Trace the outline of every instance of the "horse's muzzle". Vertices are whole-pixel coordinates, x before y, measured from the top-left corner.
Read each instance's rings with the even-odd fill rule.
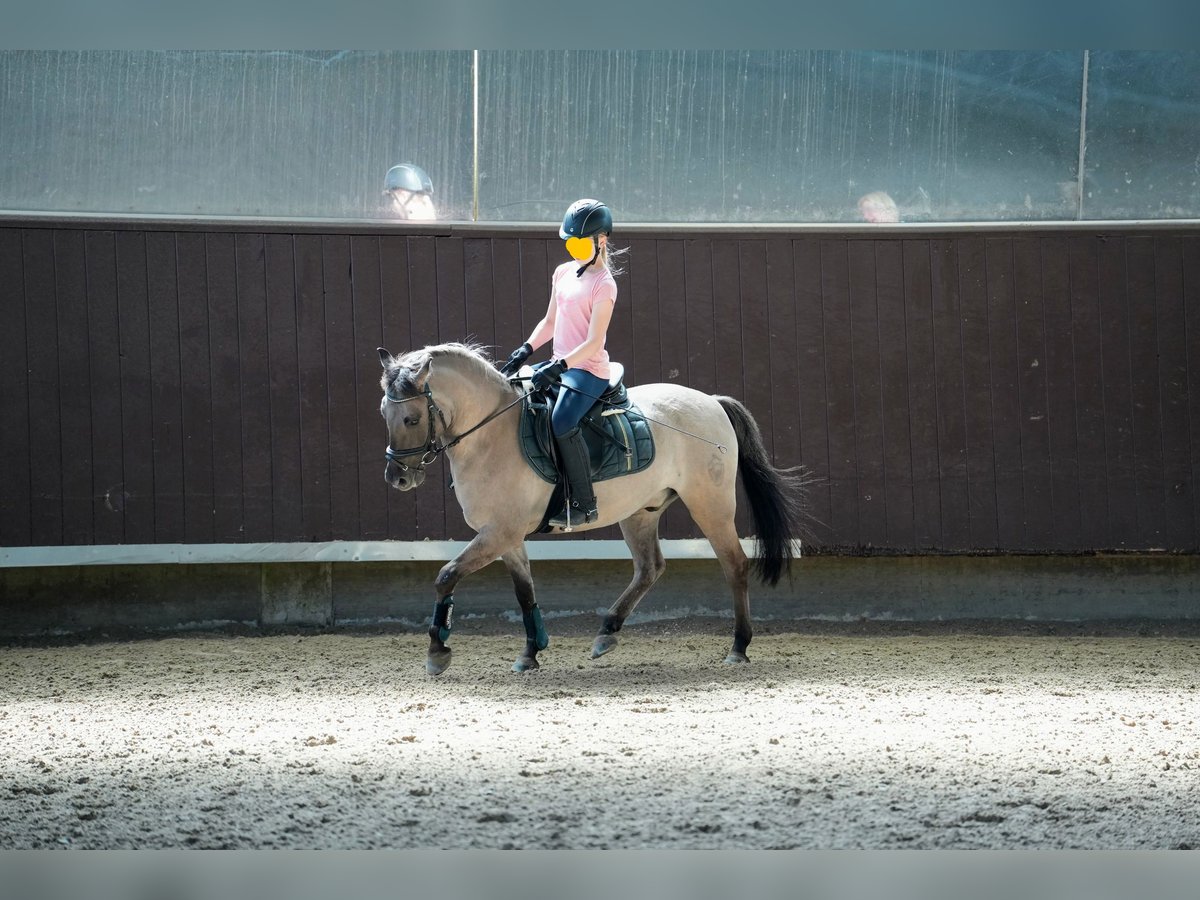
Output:
[[[402,491],[412,490],[423,483],[425,476],[424,469],[414,468],[403,469],[397,464],[389,460],[385,466],[384,479],[392,487]]]

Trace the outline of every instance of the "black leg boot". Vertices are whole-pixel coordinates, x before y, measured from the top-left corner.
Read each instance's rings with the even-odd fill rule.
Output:
[[[568,500],[563,510],[548,521],[550,526],[568,529],[597,520],[598,515],[591,477],[589,453],[580,429],[576,428],[564,435],[555,438],[568,483]]]

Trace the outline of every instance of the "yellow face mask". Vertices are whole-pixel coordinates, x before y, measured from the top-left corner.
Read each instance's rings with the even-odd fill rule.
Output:
[[[565,240],[566,248],[569,254],[575,259],[582,262],[586,262],[591,260],[595,254],[595,246],[592,238],[571,237]]]

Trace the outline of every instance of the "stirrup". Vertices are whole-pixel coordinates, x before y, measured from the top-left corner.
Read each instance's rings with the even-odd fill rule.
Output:
[[[589,511],[585,511],[575,504],[565,504],[563,509],[546,522],[551,527],[561,528],[565,531],[571,531],[573,527],[583,525],[595,521],[598,517],[598,510],[594,507]]]

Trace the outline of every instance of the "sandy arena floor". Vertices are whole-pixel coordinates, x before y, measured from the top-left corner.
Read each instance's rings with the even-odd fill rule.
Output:
[[[259,636],[205,635],[0,649],[0,847],[477,848],[1188,848],[1200,846],[1200,638],[1193,634],[983,633],[940,629],[813,633],[803,623],[758,630],[748,667],[727,667],[728,622],[628,625],[617,650],[598,661],[588,659],[594,623],[551,623],[552,641],[539,672],[516,676],[508,670],[522,643],[519,624],[456,629],[454,665],[439,679],[424,674],[424,636],[378,632]]]

